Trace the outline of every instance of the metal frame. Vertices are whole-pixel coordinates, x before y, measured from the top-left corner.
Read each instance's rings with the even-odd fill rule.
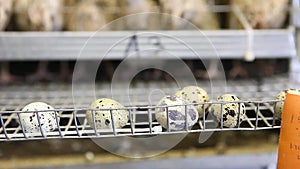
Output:
[[[173,51],[176,56],[185,59],[201,59],[223,58],[242,59],[250,48],[256,58],[292,58],[296,56],[295,35],[294,25],[297,26],[297,16],[294,12],[296,18],[291,26],[286,29],[270,30],[247,30],[233,30],[197,31],[155,31],[154,34],[146,31],[122,31],[90,32],[0,32],[0,45],[1,61],[59,60],[75,60],[84,58],[84,60],[107,59],[107,60],[124,59],[126,48],[135,35],[138,39],[138,48],[145,50],[153,50],[159,59],[173,59],[159,51],[164,50]],[[126,105],[126,109],[131,113],[130,120],[124,128],[107,131],[94,129],[89,126],[85,119],[85,114],[87,103],[83,100],[81,109],[74,109],[70,92],[70,86],[58,85],[50,86],[47,91],[39,90],[43,87],[22,85],[0,88],[0,141],[37,140],[71,138],[93,138],[135,136],[144,136],[187,133],[234,130],[259,130],[280,128],[280,120],[275,117],[273,107],[278,101],[273,100],[276,93],[283,89],[287,88],[288,79],[278,79],[274,80],[269,78],[270,84],[263,84],[259,86],[254,81],[242,81],[230,88],[227,92],[241,92],[243,98],[256,98],[263,101],[241,101],[246,105],[247,113],[247,118],[235,128],[224,128],[222,122],[215,128],[206,128],[215,120],[200,119],[195,128],[178,131],[157,131],[158,122],[153,121],[153,112],[156,106],[144,106],[148,104],[144,97],[145,88],[150,87],[145,85],[141,88],[136,87],[134,93],[139,104],[134,107]],[[58,129],[53,132],[32,134],[25,133],[22,124],[18,125],[15,120],[20,118],[20,110],[26,103],[38,100],[47,101],[59,108],[53,111],[59,111],[60,123],[56,115],[56,121],[59,125]],[[196,55],[181,44],[170,37],[176,37],[195,50]],[[116,48],[114,48],[106,55],[108,48],[114,45],[119,39],[123,39]],[[153,53],[141,53],[137,57],[144,58],[153,57]],[[137,116],[147,117],[147,121],[139,122],[135,121]],[[88,44],[81,53],[81,58],[77,58],[88,38]],[[172,85],[167,84],[164,87],[171,92]],[[159,42],[159,46],[150,39],[154,37]],[[204,104],[223,104],[225,103],[210,102]],[[213,51],[210,42],[214,45],[217,52]],[[216,92],[223,92],[216,88]],[[103,89],[98,91],[106,93]],[[79,123],[79,118],[83,123]]]
[[[88,90],[83,83],[80,91],[76,91],[82,94],[78,101],[80,104],[75,106],[80,108],[73,108],[72,86],[60,84],[48,84],[48,86],[38,85],[29,85],[0,87],[0,141],[36,140],[51,139],[80,138],[95,138],[133,136],[148,136],[172,134],[197,133],[216,131],[241,130],[255,130],[276,129],[280,128],[280,120],[274,114],[274,107],[277,102],[283,102],[280,100],[274,100],[278,92],[284,89],[288,88],[288,77],[284,75],[276,77],[267,78],[259,85],[254,80],[244,81],[228,81],[226,92],[235,94],[243,99],[238,103],[244,103],[246,107],[246,117],[236,128],[228,128],[224,127],[222,122],[218,123],[212,118],[206,114],[192,129],[186,128],[181,131],[173,131],[166,129],[162,132],[160,126],[155,119],[154,110],[160,106],[150,106],[147,96],[147,91],[158,88],[164,91],[168,94],[174,93],[178,88],[176,84],[171,82],[158,82],[148,83],[140,82],[131,88],[132,94],[132,103],[126,102],[126,100],[122,100],[122,95],[125,94],[121,84],[117,90],[118,95],[114,98],[122,103],[130,113],[130,119],[125,127],[121,129],[107,130],[100,130],[90,127],[85,118],[85,113],[90,102],[89,101],[94,97],[89,95]],[[55,111],[59,112],[60,120],[56,119],[59,127],[54,131],[43,133],[32,134],[23,132],[22,125],[16,122],[20,117],[21,109],[27,104],[34,101],[44,101],[56,107]],[[102,97],[110,97],[108,91],[110,84],[96,84],[96,89],[95,93]],[[210,83],[200,81],[198,82],[205,90],[209,91]],[[216,93],[220,94],[225,91],[219,91],[224,88],[218,88],[218,83],[214,89]],[[225,103],[215,102],[213,97],[211,102],[197,104],[223,104]],[[154,105],[160,100],[160,96],[152,97]]]
[[[171,131],[169,128],[161,132],[159,124],[155,121],[150,121],[149,116],[154,116],[154,110],[163,106],[149,106],[145,107],[141,106],[133,107],[125,107],[127,111],[132,112],[134,117],[130,119],[126,126],[122,129],[118,129],[114,127],[111,129],[98,129],[90,127],[85,118],[85,111],[92,109],[64,109],[46,110],[49,111],[54,111],[59,112],[59,116],[55,116],[58,127],[55,131],[47,132],[40,130],[40,133],[26,133],[24,129],[24,124],[21,123],[16,126],[16,120],[21,121],[20,113],[33,113],[31,112],[9,111],[4,111],[0,112],[0,141],[36,140],[47,139],[79,138],[98,138],[111,137],[134,136],[147,136],[171,134],[175,134],[196,133],[217,131],[236,130],[260,130],[280,128],[280,120],[275,117],[273,107],[275,103],[283,101],[257,101],[243,102],[245,101],[237,102],[216,102],[198,103],[192,105],[205,104],[216,104],[237,103],[242,103],[246,104],[247,116],[237,127],[229,128],[224,127],[222,122],[217,125],[215,120],[206,118],[200,119],[198,123],[191,129],[186,128],[179,131]],[[135,121],[137,116],[143,117],[149,120],[139,121]],[[204,127],[207,126],[212,126],[217,126],[212,128]],[[35,111],[36,114],[45,111]],[[96,109],[99,111],[108,109]],[[185,105],[174,105],[177,106],[187,106]],[[38,120],[39,124],[41,123],[37,115]],[[111,113],[113,109],[109,109]],[[114,121],[112,116],[111,120]],[[93,111],[97,111],[94,108]]]
[[[108,60],[123,59],[125,55],[126,48],[132,36],[137,36],[139,49],[143,49],[138,57],[143,58],[148,58],[173,59],[163,51],[171,51],[172,54],[183,59],[197,59],[229,58],[236,59],[243,58],[248,47],[247,41],[248,35],[247,31],[243,30],[217,30],[215,31],[164,31],[146,32],[140,31],[136,32],[132,31],[119,31],[98,32],[95,34],[91,32],[6,32],[0,33],[0,44],[1,60],[12,61],[49,60],[91,60],[104,59]],[[279,30],[253,30],[253,52],[257,58],[266,58],[293,57],[296,53],[294,38],[294,30],[291,28]],[[151,38],[155,38],[160,42],[160,46],[151,43]],[[151,52],[142,52],[147,50],[151,50],[155,52],[156,56]],[[190,50],[191,47],[194,51]]]

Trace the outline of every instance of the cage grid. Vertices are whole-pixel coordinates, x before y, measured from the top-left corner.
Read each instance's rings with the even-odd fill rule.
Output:
[[[1,112],[1,117],[0,140],[3,141],[30,140],[40,139],[69,138],[98,138],[109,137],[132,136],[148,136],[168,134],[178,134],[195,133],[215,131],[238,130],[254,130],[273,129],[280,128],[280,120],[274,116],[273,107],[280,100],[264,102],[266,101],[240,102],[246,104],[246,116],[237,127],[227,128],[223,126],[222,122],[218,123],[215,119],[206,117],[201,119],[190,129],[188,128],[176,131],[165,129],[159,126],[158,122],[151,119],[155,119],[154,112],[156,108],[161,108],[161,106],[143,107],[126,107],[126,110],[129,111],[130,119],[125,127],[116,129],[113,125],[111,129],[97,129],[90,126],[85,119],[85,111],[89,110],[91,109],[58,109],[52,110],[60,113],[56,117],[56,123],[58,123],[58,127],[54,131],[46,132],[43,130],[37,133],[27,133],[23,128],[23,124],[18,124],[17,121],[20,121],[19,113],[28,113],[30,112],[14,111],[5,111]],[[225,104],[229,102],[210,102],[205,104]],[[44,111],[35,111],[36,114]],[[186,106],[184,105],[175,105],[178,106]],[[51,109],[46,111],[52,111]],[[113,123],[113,117],[112,119],[112,125]]]
[[[97,129],[92,127],[87,123],[86,116],[86,111],[91,109],[87,108],[90,103],[89,100],[94,97],[89,94],[85,85],[80,86],[82,97],[77,98],[79,105],[74,106],[72,95],[72,86],[65,84],[49,84],[46,86],[41,84],[35,85],[17,85],[2,87],[0,89],[0,125],[0,141],[34,140],[51,139],[78,138],[98,138],[111,137],[134,136],[152,136],[170,134],[182,134],[219,131],[240,130],[257,130],[276,129],[280,128],[280,120],[274,115],[274,106],[284,100],[274,100],[279,91],[288,88],[288,76],[284,75],[280,75],[265,79],[258,86],[258,82],[254,80],[236,80],[227,82],[226,93],[236,94],[242,100],[234,103],[245,103],[246,114],[245,118],[241,120],[236,127],[229,128],[224,126],[222,120],[218,120],[213,116],[210,108],[205,111],[204,117],[200,119],[192,128],[186,128],[176,131],[165,129],[161,127],[155,118],[155,109],[162,107],[155,104],[160,100],[161,95],[155,95],[152,99],[154,100],[151,105],[147,97],[147,90],[159,89],[166,90],[166,94],[171,94],[178,90],[178,86],[173,82],[156,82],[148,83],[142,82],[138,83],[131,88],[132,92],[131,96],[135,102],[131,103],[122,100],[122,95],[125,94],[122,88],[116,89],[118,94],[116,99],[125,105],[125,109],[130,113],[129,120],[124,128],[102,129]],[[20,118],[19,113],[27,113],[21,111],[24,106],[29,103],[35,101],[44,101],[55,107],[55,111],[59,113],[56,116],[56,122],[58,126],[54,131],[33,133],[26,133],[18,122]],[[110,97],[110,93],[106,93],[110,84],[102,83],[96,85],[95,93],[102,97]],[[228,102],[215,102],[213,97],[210,102],[196,104],[210,105],[215,104],[225,104]],[[198,84],[208,91],[210,83],[208,82],[199,81]],[[214,87],[215,93],[221,94],[221,88]]]
[[[235,130],[259,130],[280,128],[280,120],[274,115],[274,106],[283,100],[273,100],[278,92],[288,87],[287,75],[263,80],[262,85],[254,80],[231,81],[227,82],[227,93],[232,93],[242,98],[243,102],[246,106],[246,117],[235,128],[226,128],[212,117],[211,119],[206,116],[198,121],[193,128],[180,131],[170,131],[160,127],[154,116],[155,106],[149,105],[149,98],[145,97],[145,89],[159,88],[169,93],[173,93],[178,86],[164,82],[147,84],[139,83],[134,86],[132,97],[136,105],[132,107],[127,103],[122,102],[123,91],[116,90],[117,96],[130,113],[130,119],[125,127],[121,129],[105,130],[96,130],[87,123],[85,116],[86,108],[90,103],[86,97],[91,97],[86,90],[86,86],[82,85],[80,93],[82,97],[78,98],[79,108],[74,108],[71,85],[62,84],[32,85],[26,84],[0,87],[0,141],[37,140],[71,138],[92,138],[134,136],[151,136],[167,134],[179,134]],[[91,32],[0,32],[0,43],[1,61],[60,60],[60,61],[81,59],[77,57],[83,44],[93,35],[81,57],[89,61],[101,58],[111,60],[124,58],[124,52],[132,36],[138,36],[140,49],[152,49],[157,47],[149,39],[154,37],[146,31],[103,31],[96,34]],[[178,30],[174,31],[155,31],[157,38],[164,49],[173,51],[175,55],[183,59],[199,59],[195,55],[179,44],[175,43],[165,36],[159,36],[163,34],[181,39],[193,48],[204,59],[213,59],[218,55],[211,51],[211,47],[206,38],[213,44],[220,58],[242,59],[250,46],[256,58],[292,58],[296,55],[295,36],[295,30],[293,25],[289,25],[287,28],[270,30],[206,30],[201,33],[193,31]],[[55,117],[58,127],[55,131],[44,133],[25,133],[22,125],[17,122],[20,117],[21,109],[27,104],[34,101],[44,101],[54,106],[59,115]],[[108,47],[112,46],[116,41],[125,37],[129,37],[110,53],[109,57],[104,57]],[[108,84],[96,85],[96,92],[103,97],[109,97],[106,91]],[[219,5],[213,5],[214,12],[230,12],[229,6]],[[209,83],[201,82],[201,87],[209,90]],[[223,94],[222,88],[215,87],[214,93]],[[296,16],[299,12],[294,7],[290,17]],[[140,58],[152,57],[152,54],[144,53]],[[157,57],[163,59],[172,59],[158,53]],[[225,103],[209,102],[207,104],[223,104]],[[293,0],[293,5],[297,5],[298,0]],[[153,99],[157,101],[160,97],[156,95]],[[297,25],[297,19],[293,24]],[[212,0],[210,3],[215,4]]]

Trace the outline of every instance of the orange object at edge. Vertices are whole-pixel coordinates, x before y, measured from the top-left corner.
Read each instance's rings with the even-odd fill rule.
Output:
[[[283,110],[282,117],[281,125],[279,142],[278,159],[277,169],[300,169],[300,95],[288,93],[286,93],[286,97]]]

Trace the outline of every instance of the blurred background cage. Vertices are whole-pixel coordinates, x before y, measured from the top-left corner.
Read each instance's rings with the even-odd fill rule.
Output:
[[[267,15],[256,15],[252,13],[249,20],[249,12],[239,4],[239,0],[235,5],[231,1],[211,0],[203,4],[210,12],[204,14],[208,19],[198,23],[196,18],[190,16],[200,15],[189,4],[185,4],[178,0],[178,4],[165,0],[144,0],[138,1],[132,0],[120,1],[94,0],[88,1],[64,0],[62,5],[58,7],[55,1],[42,3],[32,0],[12,0],[4,10],[8,20],[3,19],[3,32],[0,32],[1,73],[0,100],[0,141],[45,140],[51,139],[48,144],[63,147],[64,143],[50,142],[63,138],[75,139],[77,143],[82,144],[79,138],[116,138],[126,136],[149,136],[173,134],[196,133],[219,131],[254,131],[259,134],[260,130],[273,129],[269,132],[263,133],[259,136],[263,140],[270,135],[277,135],[281,120],[275,117],[274,106],[284,100],[275,100],[276,95],[281,91],[290,87],[296,87],[299,82],[299,64],[297,52],[299,48],[298,40],[299,12],[299,1],[295,0],[278,2],[284,9],[279,13],[286,16],[281,19],[277,16],[277,24],[263,25],[263,21],[251,22],[256,19]],[[95,93],[103,97],[110,97],[109,89],[113,73],[122,60],[131,52],[136,52],[149,49],[172,51],[174,55],[181,59],[189,66],[201,87],[210,92],[210,85],[209,78],[217,79],[213,90],[216,95],[224,94],[221,81],[218,85],[218,79],[220,75],[218,66],[214,67],[215,60],[220,58],[227,79],[226,92],[239,96],[246,107],[246,116],[237,127],[230,128],[224,127],[222,122],[217,124],[213,119],[201,118],[193,128],[179,131],[172,131],[159,127],[158,122],[154,120],[154,110],[159,107],[150,104],[148,99],[145,95],[148,91],[160,89],[171,95],[178,89],[177,84],[164,71],[152,70],[146,70],[136,76],[131,87],[133,106],[123,98],[127,93],[123,90],[124,86],[120,83],[117,100],[124,104],[130,115],[129,121],[123,129],[98,130],[90,126],[85,119],[85,113],[89,104],[90,90],[84,83],[78,89],[81,96],[77,101],[79,106],[75,109],[72,96],[72,73],[77,61],[83,61],[87,65],[107,54],[108,49],[121,39],[123,39],[117,48],[112,49],[108,57],[103,57],[96,79]],[[34,101],[44,101],[55,107],[57,112],[56,121],[60,126],[52,132],[30,134],[25,132],[23,128],[19,123],[21,110],[27,104]],[[162,12],[181,17],[201,28],[201,32],[184,24],[179,26],[171,22],[168,16],[153,14],[154,21],[147,18],[147,14],[143,14],[134,21],[130,17],[118,22],[114,20],[126,15],[140,12]],[[174,42],[162,34],[166,34],[171,37],[175,37],[189,44],[201,58],[201,60],[182,45]],[[225,145],[211,141],[215,143],[205,143],[204,147],[209,145],[223,151]],[[157,52],[155,57],[171,62],[174,58]],[[241,140],[246,136],[239,134],[229,137],[225,135],[220,138]],[[140,53],[136,59],[145,59],[153,57],[153,53]],[[158,102],[162,95],[154,95],[153,100]],[[207,71],[201,62],[207,62],[209,66]],[[82,47],[89,38],[88,44],[81,53]],[[4,157],[9,150],[5,149],[2,145]],[[211,51],[210,41],[217,53]],[[191,142],[193,138],[188,138],[183,144]],[[211,102],[197,104],[213,104],[215,97]],[[22,142],[27,147],[31,142]],[[79,152],[85,152],[86,148],[82,148]],[[273,14],[271,9],[265,13]],[[47,5],[53,7],[46,10]],[[148,32],[155,32],[156,36]],[[196,3],[192,0],[186,2]],[[211,77],[205,72],[210,72]],[[35,14],[35,10],[41,13]],[[99,28],[103,28],[95,34]],[[170,3],[175,5],[170,7]]]

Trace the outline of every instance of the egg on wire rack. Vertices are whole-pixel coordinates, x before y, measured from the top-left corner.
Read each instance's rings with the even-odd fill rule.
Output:
[[[238,124],[239,119],[238,119],[240,116],[240,123],[245,117],[245,113],[246,111],[244,103],[226,103],[221,106],[221,104],[212,104],[211,107],[212,112],[219,122],[221,121],[222,113],[223,111],[223,126],[231,128],[234,127],[236,127]],[[226,94],[217,98],[217,102],[233,102],[241,100],[236,96],[232,94]]]
[[[195,86],[186,86],[188,87],[184,87],[183,89],[176,92],[175,95],[182,98],[191,103],[207,102],[209,101],[209,97],[206,91],[203,89],[199,87]],[[196,106],[199,114],[199,118],[202,118],[203,116],[203,107],[205,110],[207,109],[209,105],[208,104],[202,105],[204,104],[200,104]]]
[[[116,110],[111,110],[113,115],[114,125],[116,129],[121,128],[125,126],[129,119],[129,113],[122,104],[114,100],[107,98],[102,98],[94,101],[89,107],[89,109],[118,109]],[[113,128],[112,124],[112,120],[110,110],[94,110],[94,115],[96,127],[96,129],[111,129]],[[94,129],[94,125],[93,114],[91,110],[86,111],[86,118],[89,125]]]
[[[277,102],[274,107],[275,116],[280,119],[281,119],[282,114],[284,106],[284,102],[278,102]],[[286,98],[286,93],[291,92],[291,93],[294,92],[300,92],[300,90],[296,89],[288,89],[280,92],[279,93],[276,97],[276,100],[282,100],[284,101]]]
[[[169,119],[169,123],[170,131],[179,130],[184,130],[186,126],[186,119],[185,112],[186,110],[188,128],[190,128],[197,122],[198,118],[198,113],[196,109],[193,105],[187,105],[190,103],[188,102],[182,98],[175,96],[164,96],[159,102],[157,106],[158,106],[155,110],[155,116],[158,122],[163,128],[168,129],[168,125],[167,114],[168,112]]]
[[[34,102],[27,105],[22,109],[23,113],[20,113],[20,118],[26,133],[37,133],[41,132],[40,129],[40,125],[44,133],[45,132],[49,132],[55,130],[58,126],[56,119],[55,112],[57,115],[58,121],[59,123],[59,118],[58,113],[54,111],[54,108],[50,105],[46,103],[42,102]],[[38,115],[40,120],[40,124],[39,126],[39,121],[37,117],[37,113]],[[48,110],[50,111],[45,111]],[[33,111],[35,112],[30,112]]]

